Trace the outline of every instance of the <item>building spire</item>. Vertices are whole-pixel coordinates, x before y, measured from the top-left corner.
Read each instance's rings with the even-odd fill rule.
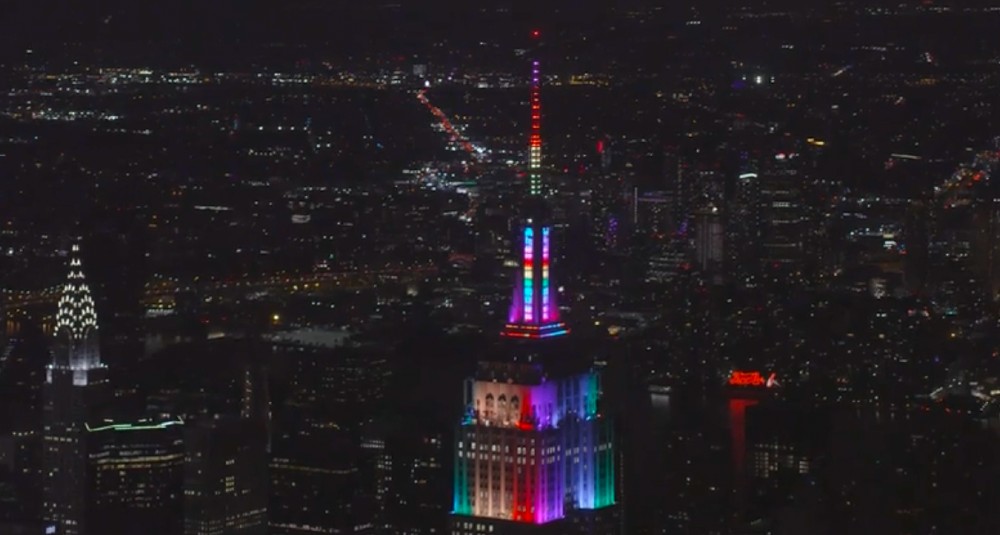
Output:
[[[541,89],[540,66],[538,59],[532,61],[532,73],[530,91],[530,109],[531,117],[529,139],[529,160],[528,164],[529,182],[529,191],[531,195],[538,196],[542,194],[541,164],[542,154],[541,119]]]
[[[551,269],[551,227],[545,220],[544,200],[541,173],[541,102],[540,98],[541,82],[539,60],[532,60],[530,95],[531,128],[529,134],[529,195],[538,201],[531,202],[528,212],[537,216],[526,220],[522,232],[519,266],[506,326],[501,334],[508,337],[533,339],[560,336],[568,333],[568,329],[559,319],[556,287],[552,284]],[[532,33],[532,39],[538,40],[541,33],[536,29]]]
[[[83,272],[79,244],[74,243],[70,253],[69,272],[59,300],[56,318],[55,335],[58,341],[65,345],[66,355],[56,355],[63,360],[57,364],[66,364],[75,368],[81,367],[86,368],[101,364],[97,342],[98,324],[94,301]]]

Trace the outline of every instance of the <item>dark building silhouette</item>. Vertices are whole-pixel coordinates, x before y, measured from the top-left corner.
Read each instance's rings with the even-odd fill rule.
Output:
[[[184,505],[184,535],[246,534],[246,535],[268,534],[267,517],[268,494],[267,441],[259,426],[252,420],[229,417],[220,417],[190,425],[185,431]]]
[[[88,528],[90,533],[138,533],[178,535],[182,532],[182,489],[184,466],[183,422],[176,420],[150,421],[123,424],[107,423],[87,427],[87,454],[89,486],[88,499]]]

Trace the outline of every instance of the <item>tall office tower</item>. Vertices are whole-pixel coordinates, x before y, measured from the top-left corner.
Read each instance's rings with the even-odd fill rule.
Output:
[[[907,211],[904,223],[904,233],[903,248],[905,252],[904,265],[904,283],[910,293],[919,295],[924,293],[927,287],[930,261],[929,254],[929,246],[930,232],[928,222],[930,215],[927,205],[921,201],[913,201]]]
[[[981,288],[989,294],[991,300],[996,301],[1000,295],[1000,199],[988,198],[975,203],[972,218],[974,231],[971,243],[971,256],[973,272],[977,275],[980,280]]]
[[[87,533],[86,518],[88,498],[87,456],[85,422],[94,415],[94,410],[107,400],[109,391],[106,366],[102,364],[98,344],[98,325],[93,299],[82,270],[78,245],[74,244],[71,250],[68,278],[63,287],[56,317],[54,356],[46,371],[46,378],[43,387],[44,410],[43,419],[43,513],[45,520],[58,524],[61,533],[69,535]]]
[[[623,211],[622,176],[611,171],[612,159],[612,142],[606,136],[598,139],[596,143],[596,153],[599,159],[599,169],[588,173],[590,196],[590,229],[593,241],[597,244],[599,249],[610,250],[616,247],[617,225]]]
[[[801,266],[804,259],[805,241],[805,212],[802,195],[802,177],[795,166],[796,154],[780,153],[764,162],[759,178],[759,202],[762,227],[761,239],[762,259],[765,266],[793,269]]]
[[[182,490],[184,461],[183,422],[179,420],[141,421],[133,423],[105,423],[87,427],[87,438],[90,487],[88,509],[88,531],[95,534],[128,533],[140,533],[152,535],[180,535],[182,527]]]
[[[370,422],[361,434],[359,472],[362,482],[365,508],[371,517],[364,523],[369,526],[373,533],[394,533],[394,527],[390,518],[390,501],[392,501],[393,479],[393,458],[388,447],[388,430],[378,422]]]
[[[289,404],[301,407],[320,407],[337,418],[340,425],[359,426],[367,415],[384,399],[389,373],[387,357],[388,350],[384,343],[372,342],[361,343],[354,339],[349,331],[317,328],[306,328],[275,333],[269,337],[274,355],[286,362],[290,380]]]
[[[726,266],[726,271],[730,276],[743,281],[757,273],[760,266],[760,238],[761,228],[759,199],[760,195],[759,175],[756,162],[752,160],[748,152],[740,151],[732,170],[733,176],[726,200],[725,218]]]
[[[351,434],[335,428],[329,421],[305,417],[293,420],[277,434],[270,466],[269,534],[278,535],[302,535],[314,533],[346,533],[369,534],[386,533],[378,524],[388,519],[378,511],[374,459],[365,453]]]
[[[397,500],[392,507],[393,526],[397,532],[413,535],[427,535],[444,533],[446,507],[451,507],[447,500],[451,495],[450,468],[445,456],[449,453],[443,433],[425,429],[424,422],[414,422],[413,428],[393,443],[393,497]]]
[[[672,193],[664,191],[650,191],[639,194],[637,190],[633,196],[632,218],[633,228],[647,237],[655,241],[666,241],[670,239],[674,231],[680,230],[681,221],[676,220],[674,209],[674,198]]]
[[[626,197],[623,193],[624,179],[621,174],[609,172],[591,174],[591,220],[590,225],[594,241],[604,250],[614,250],[617,246],[618,238],[621,233],[619,223],[623,218],[630,217],[630,208],[626,202]]]
[[[612,424],[599,413],[600,377],[593,369],[550,378],[539,362],[481,362],[476,376],[466,381],[464,392],[466,413],[457,430],[451,535],[466,535],[486,533],[572,533],[579,524],[596,533],[600,530],[591,518],[600,515],[615,504],[614,450]],[[551,227],[543,223],[545,208],[540,175],[532,175],[532,203],[522,234],[521,260],[507,324],[501,335],[531,346],[570,332],[560,320],[554,286],[551,282]],[[534,156],[541,145],[538,62],[532,62],[531,132],[528,142]],[[540,160],[532,160],[532,168],[540,168]]]
[[[730,438],[731,470],[732,479],[733,501],[730,505],[730,511],[736,518],[745,513],[748,504],[747,437],[747,410],[767,400],[775,394],[775,388],[781,388],[775,374],[757,371],[748,371],[732,370],[726,382],[726,394],[728,398],[728,414]]]
[[[268,531],[267,513],[268,481],[266,438],[255,421],[233,418],[220,418],[192,425],[185,432],[184,502],[184,535],[265,535]]]
[[[828,435],[832,422],[829,414],[817,410],[805,411],[775,406],[766,402],[747,409],[745,418],[746,432],[746,469],[756,502],[750,505],[755,512],[770,507],[776,509],[785,504],[789,496],[796,496],[796,490],[809,484],[805,476],[816,475],[818,458],[822,457],[823,445],[829,443]]]
[[[0,355],[6,355],[6,352],[8,344],[9,329],[8,328],[10,321],[7,316],[6,298],[7,300],[6,292],[0,293]]]
[[[663,148],[663,176],[666,189],[672,193],[672,219],[675,226],[674,230],[678,231],[686,227],[686,223],[691,214],[691,205],[694,197],[693,176],[688,171],[684,162],[680,146],[669,145]]]
[[[272,422],[272,415],[267,373],[266,369],[261,364],[246,364],[243,371],[240,416],[243,420],[249,420],[260,428],[266,437],[267,451],[271,452]]]
[[[96,261],[87,267],[92,281],[114,281],[114,291],[99,296],[102,313],[101,337],[103,349],[102,360],[112,368],[133,364],[142,355],[144,310],[142,304],[147,272],[146,239],[147,226],[136,212],[116,213],[109,216],[114,222],[96,229],[97,235],[88,251],[88,256]]]
[[[707,271],[716,271],[721,267],[723,260],[724,237],[722,215],[719,209],[713,206],[696,212],[694,216],[696,258],[700,268]]]

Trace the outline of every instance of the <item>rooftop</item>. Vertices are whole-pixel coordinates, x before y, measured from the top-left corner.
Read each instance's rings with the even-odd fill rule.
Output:
[[[283,331],[266,336],[269,341],[277,343],[323,348],[343,347],[348,343],[353,333],[347,329],[339,328],[310,327],[295,330]]]

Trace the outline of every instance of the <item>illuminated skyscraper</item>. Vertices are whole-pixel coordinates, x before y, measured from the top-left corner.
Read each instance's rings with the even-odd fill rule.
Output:
[[[509,522],[542,525],[564,520],[571,511],[600,509],[615,504],[614,461],[610,422],[599,413],[600,381],[597,372],[589,371],[563,378],[549,378],[539,364],[484,362],[475,377],[467,381],[465,389],[467,413],[458,430],[455,473],[453,534],[478,533],[467,526],[478,524],[513,527]],[[489,519],[502,522],[490,524]]]
[[[87,533],[86,520],[88,498],[87,457],[85,423],[93,414],[94,409],[108,397],[107,368],[101,361],[98,343],[98,324],[92,296],[83,274],[78,245],[73,244],[71,251],[68,277],[59,300],[55,331],[55,345],[53,359],[47,368],[43,394],[44,401],[43,432],[43,510],[45,520],[57,523],[64,534]]]
[[[538,533],[568,534],[583,528],[589,533],[604,533],[593,520],[615,503],[614,450],[611,423],[599,412],[600,375],[591,369],[550,377],[539,362],[481,362],[477,374],[466,381],[464,392],[466,412],[456,434],[452,535]],[[541,181],[540,89],[538,61],[532,61],[531,128],[529,139],[529,191],[532,201],[521,235],[520,262],[507,324],[501,335],[532,345],[567,334],[569,330],[560,320],[552,274],[552,232],[544,217],[545,207]]]

